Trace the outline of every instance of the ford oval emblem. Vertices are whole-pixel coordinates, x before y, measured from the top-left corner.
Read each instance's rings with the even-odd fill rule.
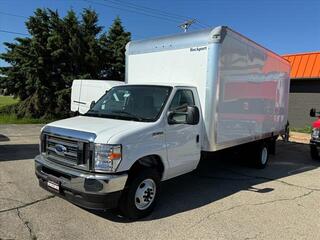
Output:
[[[55,145],[54,150],[57,155],[64,156],[64,154],[67,150],[68,149],[64,146],[60,144],[56,144],[58,145]]]

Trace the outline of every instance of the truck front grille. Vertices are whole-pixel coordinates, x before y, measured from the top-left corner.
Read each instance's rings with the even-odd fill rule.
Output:
[[[65,138],[60,136],[56,136],[48,134],[46,134],[43,140],[45,141],[45,152],[48,159],[59,163],[73,167],[89,170],[90,164],[90,157],[92,156],[92,152],[90,150],[90,143],[81,141],[75,139]]]

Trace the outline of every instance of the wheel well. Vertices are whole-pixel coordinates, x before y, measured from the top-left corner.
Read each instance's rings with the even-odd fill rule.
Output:
[[[129,176],[133,176],[143,168],[151,168],[156,169],[159,174],[159,175],[161,179],[164,171],[164,166],[160,156],[156,155],[150,155],[141,158],[136,161],[130,169],[129,172]]]
[[[276,140],[278,136],[274,136],[276,137],[273,137],[267,140],[266,143],[268,146],[270,154],[273,154],[273,156],[276,152]]]

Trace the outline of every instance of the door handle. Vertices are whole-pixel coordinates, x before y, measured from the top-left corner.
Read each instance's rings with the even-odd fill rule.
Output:
[[[196,137],[196,142],[199,143],[199,133]]]
[[[152,136],[156,136],[163,135],[165,133],[162,131],[160,132],[154,132],[153,131]]]

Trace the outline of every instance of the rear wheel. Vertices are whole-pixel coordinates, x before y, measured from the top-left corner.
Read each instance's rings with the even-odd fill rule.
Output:
[[[150,214],[153,210],[156,204],[156,202],[159,196],[159,192],[160,178],[159,173],[154,169],[143,169],[134,176],[130,177],[128,187],[123,194],[121,198],[119,208],[123,215],[127,217],[132,219],[136,219],[144,217]]]
[[[266,167],[269,159],[269,150],[268,143],[267,145],[264,141],[263,143],[258,144],[257,149],[254,155],[254,164],[256,168],[262,169]]]
[[[315,160],[319,160],[320,159],[319,154],[319,152],[316,146],[312,145],[310,145],[310,152],[311,158]]]

